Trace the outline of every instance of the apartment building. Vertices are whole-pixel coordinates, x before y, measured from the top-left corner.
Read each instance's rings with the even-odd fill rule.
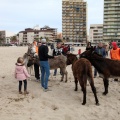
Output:
[[[86,42],[87,40],[87,3],[83,0],[62,0],[62,29],[63,39],[69,42]]]
[[[104,0],[104,20],[103,33],[103,37],[104,41],[116,41],[120,40],[120,0]]]
[[[42,38],[46,38],[50,41],[51,41],[57,38],[57,29],[55,28],[51,28],[47,26],[44,27],[39,29],[38,30],[38,26],[36,30],[36,26],[34,29],[30,28],[26,28],[24,31],[20,31],[18,34],[19,38],[18,36],[19,40],[19,43],[23,43],[24,44],[28,43],[32,43],[34,39],[39,40]]]
[[[104,41],[103,40],[103,24],[92,24],[90,25],[89,34],[89,41],[92,42],[96,42],[96,43]]]

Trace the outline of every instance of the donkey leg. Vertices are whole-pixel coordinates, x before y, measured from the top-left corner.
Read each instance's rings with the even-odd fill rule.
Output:
[[[68,75],[67,77],[68,73],[67,71],[65,72],[66,78],[65,82],[67,82]]]
[[[89,82],[93,93],[95,98],[96,104],[97,105],[99,105],[99,101],[97,97],[96,89],[94,85],[94,81],[91,79],[89,79]]]
[[[82,105],[85,105],[86,103],[86,86],[85,81],[80,81],[83,79],[79,80],[79,82],[81,86],[83,93],[83,101]]]
[[[85,105],[86,103],[86,86],[83,86],[82,90],[83,88],[83,101],[82,105]]]
[[[103,79],[105,91],[103,92],[103,96],[104,95],[108,94],[108,90],[109,82],[107,78],[105,78]]]
[[[73,78],[75,79],[75,91],[79,90],[78,89],[78,82],[77,78]]]

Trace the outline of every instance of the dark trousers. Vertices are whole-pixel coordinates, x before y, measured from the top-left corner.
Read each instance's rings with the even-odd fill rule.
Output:
[[[23,80],[24,84],[24,91],[28,90],[27,89],[27,80]],[[21,91],[22,87],[22,81],[19,81],[19,93]]]
[[[35,77],[36,79],[40,79],[39,69],[39,65],[35,63],[34,62],[34,67]]]
[[[94,69],[94,77],[98,76],[97,75],[97,71],[95,67]]]

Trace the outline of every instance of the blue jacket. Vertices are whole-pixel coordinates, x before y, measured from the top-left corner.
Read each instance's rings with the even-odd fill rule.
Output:
[[[95,53],[96,52],[104,57],[106,57],[106,53],[104,48],[100,47],[98,47],[95,49]]]

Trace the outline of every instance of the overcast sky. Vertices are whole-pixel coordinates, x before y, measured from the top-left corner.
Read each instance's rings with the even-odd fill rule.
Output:
[[[58,28],[58,32],[61,32],[62,30],[62,0],[0,0],[0,30],[6,30],[17,33],[18,32],[23,30],[26,28],[32,28],[36,25],[38,25],[41,27],[43,27],[45,25],[47,25],[51,27]],[[88,5],[88,29],[90,24],[102,24],[103,22],[103,1],[105,0],[86,0]]]

